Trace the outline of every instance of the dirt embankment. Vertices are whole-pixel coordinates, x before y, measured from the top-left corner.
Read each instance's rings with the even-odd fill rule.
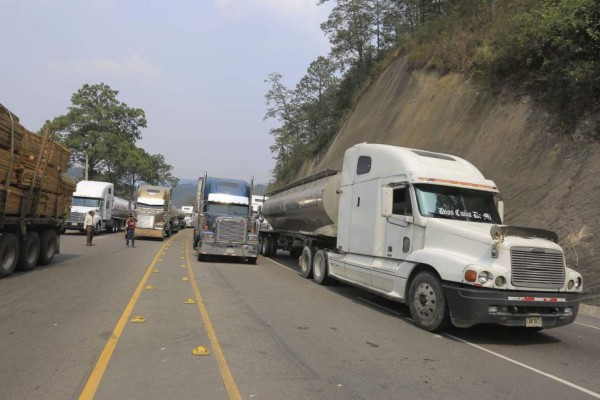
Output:
[[[389,66],[362,96],[354,111],[342,127],[329,149],[315,160],[306,163],[298,173],[298,177],[327,168],[341,169],[343,154],[348,147],[361,142],[382,143],[454,154],[469,160],[500,187],[506,206],[506,222],[511,225],[537,227],[556,231],[562,240],[571,232],[586,226],[594,236],[590,239],[591,251],[583,248],[578,251],[580,272],[584,275],[585,303],[600,305],[600,143],[585,139],[575,132],[552,132],[552,116],[530,103],[528,98],[510,99],[505,96],[493,97],[483,93],[462,76],[457,74],[443,75],[419,71],[410,71],[403,59],[399,58]]]

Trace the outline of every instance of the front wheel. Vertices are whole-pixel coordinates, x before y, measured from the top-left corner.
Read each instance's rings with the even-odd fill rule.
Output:
[[[419,327],[428,331],[437,331],[445,329],[450,326],[450,316],[442,285],[439,279],[431,272],[426,271],[418,273],[412,281],[410,285],[408,300],[411,315],[414,323]]]

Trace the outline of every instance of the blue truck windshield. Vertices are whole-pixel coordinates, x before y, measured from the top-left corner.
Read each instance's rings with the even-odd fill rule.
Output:
[[[77,197],[73,197],[72,201],[72,205],[75,206],[95,207],[99,207],[100,205],[101,199],[95,198]]]
[[[494,199],[494,193],[476,190],[454,187],[434,185],[415,185],[416,194],[419,210],[422,215],[428,217],[439,218],[488,223],[501,224],[499,214]]]
[[[244,216],[248,216],[248,206],[240,205],[229,204],[215,203],[209,203],[207,209],[207,213],[222,214],[230,214]]]

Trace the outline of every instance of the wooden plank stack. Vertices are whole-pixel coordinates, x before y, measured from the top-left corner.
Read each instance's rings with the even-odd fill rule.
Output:
[[[68,149],[56,142],[48,140],[44,144],[44,138],[24,128],[17,117],[0,104],[0,216],[3,212],[8,216],[63,218],[69,212],[72,195],[76,188],[76,182],[62,173],[67,170],[70,154]],[[12,161],[12,171],[9,182],[6,181]],[[6,188],[10,189],[9,194],[6,198]],[[11,155],[11,140],[14,149]]]

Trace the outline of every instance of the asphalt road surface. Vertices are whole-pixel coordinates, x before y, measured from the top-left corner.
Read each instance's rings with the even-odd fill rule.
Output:
[[[228,262],[197,262],[191,246],[191,230],[184,230],[164,242],[136,240],[136,248],[125,248],[123,234],[104,234],[95,238],[93,247],[85,247],[85,237],[76,233],[62,236],[61,253],[51,265],[0,280],[0,399],[390,399],[600,399],[600,318],[581,315],[573,325],[533,334],[492,326],[434,334],[417,329],[411,322],[407,308],[346,285],[319,286],[298,276],[296,262],[282,253],[275,259],[260,258],[257,265]]]

